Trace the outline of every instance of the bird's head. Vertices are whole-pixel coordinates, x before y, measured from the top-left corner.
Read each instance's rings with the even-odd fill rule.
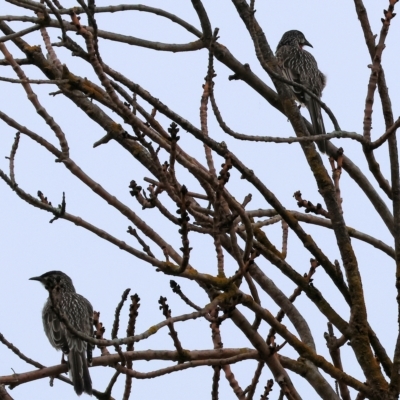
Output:
[[[288,45],[289,46],[299,46],[301,49],[305,46],[313,47],[307,40],[302,32],[301,32],[297,30],[291,30],[284,33],[277,47],[278,50],[280,47]]]
[[[70,277],[64,273],[60,271],[49,271],[40,276],[29,278],[32,280],[38,281],[43,284],[47,290],[54,288],[57,284],[61,287],[66,291],[71,291],[75,292],[75,289],[73,285],[72,281]]]

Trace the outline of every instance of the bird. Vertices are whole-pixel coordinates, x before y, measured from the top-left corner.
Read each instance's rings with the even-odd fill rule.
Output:
[[[55,302],[57,307],[74,328],[90,336],[93,336],[93,308],[90,302],[85,298],[76,292],[72,281],[70,277],[61,271],[49,271],[40,276],[30,278],[30,280],[39,281],[49,292],[49,297],[46,302],[43,309],[42,314],[43,325],[45,333],[51,345],[58,350],[62,350],[64,359],[64,354],[68,356],[68,368],[75,392],[79,396],[84,392],[92,396],[92,383],[88,367],[91,363],[92,359],[92,346],[69,332],[64,323],[60,321],[53,308]]]
[[[323,90],[326,84],[326,77],[318,68],[317,62],[312,54],[302,48],[305,46],[313,47],[305,37],[303,33],[297,30],[291,30],[284,33],[278,45],[275,53],[282,71],[284,77],[292,81],[303,85],[319,98],[321,98]],[[320,135],[326,133],[321,113],[321,108],[317,101],[304,91],[294,86],[290,86],[297,100],[308,109],[315,134]],[[317,145],[321,152],[326,152],[326,145],[325,140],[321,141],[317,141]]]

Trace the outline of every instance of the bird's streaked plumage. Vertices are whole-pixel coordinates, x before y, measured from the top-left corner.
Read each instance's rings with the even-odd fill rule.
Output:
[[[282,37],[277,47],[276,54],[284,76],[288,79],[304,86],[320,98],[326,83],[326,77],[319,69],[316,61],[312,54],[302,48],[305,46],[313,47],[307,40],[302,32],[296,30],[292,30],[285,33]],[[321,112],[320,105],[307,93],[293,86],[291,86],[297,100],[306,106],[309,112],[314,131],[314,134],[326,134]],[[317,141],[318,148],[325,153],[326,145],[325,141]]]
[[[68,363],[70,375],[74,386],[75,391],[79,396],[84,392],[90,395],[92,394],[92,384],[87,364],[91,364],[92,352],[92,346],[70,333],[62,322],[61,323],[52,308],[52,302],[49,295],[42,312],[43,325],[46,334],[52,346],[61,351],[68,356]],[[71,279],[64,273],[60,271],[50,271],[40,276],[31,278],[42,283],[48,291],[56,291],[53,300],[57,297],[57,306],[66,317],[74,328],[93,337],[93,308],[89,301],[82,296],[76,293]]]

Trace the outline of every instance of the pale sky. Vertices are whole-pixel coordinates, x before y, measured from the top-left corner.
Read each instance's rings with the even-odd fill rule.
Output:
[[[65,271],[73,280],[77,291],[89,299],[95,310],[100,311],[107,338],[111,331],[115,308],[123,291],[128,287],[142,299],[135,333],[140,333],[164,319],[158,304],[159,295],[167,297],[174,316],[192,311],[169,289],[170,278],[157,273],[155,269],[94,235],[61,219],[49,225],[52,215],[32,207],[17,197],[4,182],[0,182],[1,259],[0,300],[0,332],[26,355],[47,366],[58,365],[61,355],[48,342],[42,327],[41,311],[48,294],[39,284],[28,279],[53,269]],[[286,0],[257,0],[256,15],[273,51],[284,32],[293,29],[301,30],[313,46],[310,50],[328,79],[322,98],[335,114],[343,131],[362,133],[364,107],[370,70],[370,59],[353,3],[342,0]],[[145,177],[153,177],[116,143],[92,147],[105,133],[68,100],[60,96],[52,97],[47,94],[56,90],[53,85],[33,86],[40,100],[63,129],[69,142],[71,157],[89,175],[136,212],[178,249],[181,245],[177,228],[164,221],[155,210],[144,210],[129,193],[129,183],[132,179],[146,189]],[[199,127],[199,110],[202,87],[207,70],[208,54],[205,49],[189,53],[167,53],[100,40],[100,51],[105,62],[139,84],[179,114]],[[132,224],[72,176],[65,167],[27,137],[22,136],[16,158],[16,179],[20,187],[35,197],[39,189],[55,204],[61,203],[62,191],[66,193],[67,211],[79,216],[141,250],[140,246],[125,230]],[[210,112],[209,134],[216,140],[222,141],[256,173],[288,209],[298,210],[293,193],[300,189],[305,198],[315,203],[322,202],[299,145],[236,142],[219,129]],[[215,94],[221,113],[230,127],[240,133],[286,137],[294,135],[289,124],[283,116],[243,82],[227,80],[232,72],[215,60]],[[370,322],[391,357],[397,333],[397,318],[395,296],[395,262],[387,256],[353,238],[365,290]],[[133,380],[131,399],[205,399],[211,396],[212,368],[202,367],[161,377],[156,380]],[[132,12],[96,15],[99,28],[140,38],[168,43],[184,43],[198,39],[170,21],[155,15]],[[249,34],[231,2],[226,0],[203,0],[213,28],[219,27],[219,42],[229,48],[233,55],[243,63],[247,63],[269,85],[270,79],[258,64]],[[346,224],[393,245],[387,229],[363,194],[344,171],[340,180]],[[0,110],[57,145],[57,140],[33,108],[21,87],[10,83],[0,82]],[[395,117],[399,114],[400,104],[398,72],[400,20],[394,18],[382,58]],[[72,387],[56,380],[52,389],[47,379],[25,384],[9,392],[14,399],[75,399]],[[175,325],[185,349],[213,348],[208,321],[197,320]],[[216,259],[211,239],[192,234],[190,238],[193,249],[190,262],[199,271],[216,274]],[[323,335],[327,329],[325,321],[303,294],[294,304],[307,316],[317,344],[317,351],[330,360]],[[162,8],[200,28],[197,16],[189,0],[143,0],[142,4]],[[348,318],[348,310],[321,268],[315,276],[314,283],[344,318]],[[300,273],[308,272],[310,256],[290,232],[288,262]],[[34,370],[0,344],[0,376]],[[333,233],[307,225],[306,229],[332,260],[340,258]],[[360,146],[354,140],[334,140],[367,176],[371,177]],[[228,320],[221,328],[224,347],[251,347],[250,343]],[[1,169],[8,173],[8,159],[15,131],[0,121]],[[175,349],[165,327],[157,335],[135,345],[135,349]],[[373,32],[379,34],[383,9],[387,7],[388,1],[365,0]],[[67,63],[72,72],[83,77],[94,77],[89,67],[63,50],[56,48],[62,63]],[[259,265],[289,297],[295,286],[263,260],[259,259]],[[243,389],[250,385],[256,363],[248,361],[231,367]],[[241,200],[254,189],[241,180],[239,172],[232,170],[228,189]],[[173,277],[196,304],[203,306],[209,301],[195,283]],[[90,369],[94,388],[103,392],[114,372],[110,367]],[[203,146],[193,141],[189,133],[180,130],[181,146],[205,164]],[[358,379],[365,381],[349,346],[343,347],[344,369]],[[308,400],[318,399],[317,395],[307,383],[291,374],[299,393]],[[375,140],[385,130],[377,96],[372,135]],[[134,362],[134,369],[145,372],[168,366],[165,362]],[[2,2],[1,15],[35,15],[31,12]],[[388,179],[387,146],[383,146],[376,156],[384,174]],[[221,373],[220,399],[234,399],[235,395]],[[177,170],[178,178],[192,191],[201,191],[184,170]],[[259,398],[271,374],[265,367],[254,399]],[[279,227],[271,227],[267,232],[279,249],[281,234]],[[120,337],[125,334],[129,305],[121,312]],[[260,198],[255,196],[248,209],[271,208]],[[124,379],[120,378],[112,394],[117,400],[123,396]],[[43,44],[36,32],[23,37],[30,45]],[[38,71],[30,67],[22,67],[29,78],[44,78]],[[268,298],[262,304],[275,314],[279,309]],[[11,68],[1,67],[0,76],[16,77]],[[226,270],[232,274],[237,266],[226,256]],[[59,30],[48,28],[53,42],[61,35]],[[62,0],[63,7],[79,6],[73,0]],[[5,43],[15,56],[22,57],[10,42]],[[14,30],[26,28],[28,24],[11,23]],[[324,114],[327,132],[332,132],[332,124]],[[70,33],[71,37],[84,46],[83,38]],[[285,348],[281,353],[296,358],[293,352]],[[98,6],[119,4],[97,0]],[[165,118],[159,117],[165,129],[170,122]],[[161,252],[149,242],[153,251],[162,258]],[[277,398],[279,391],[276,385],[271,398]],[[262,332],[267,333],[269,328],[264,324]],[[329,172],[328,158],[323,158]],[[222,162],[216,160],[217,170]]]

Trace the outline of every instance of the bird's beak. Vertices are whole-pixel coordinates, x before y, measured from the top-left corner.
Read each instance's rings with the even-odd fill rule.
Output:
[[[303,45],[304,46],[308,46],[312,48],[314,47],[312,46],[311,43],[308,42],[306,38],[305,41]]]
[[[33,280],[41,282],[41,280],[42,280],[40,276],[36,277],[29,278],[29,280]]]

